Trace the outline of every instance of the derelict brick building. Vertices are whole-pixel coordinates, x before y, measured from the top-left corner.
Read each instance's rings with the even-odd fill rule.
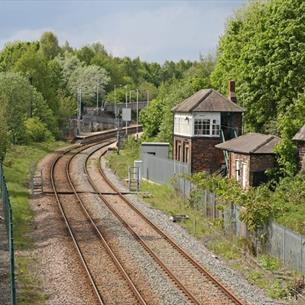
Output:
[[[274,168],[276,164],[276,162],[274,149],[281,139],[276,136],[257,133],[249,133],[219,144],[215,147],[228,152],[228,177],[234,179],[242,185],[243,189],[247,189],[251,186],[257,186],[267,181],[266,170]]]

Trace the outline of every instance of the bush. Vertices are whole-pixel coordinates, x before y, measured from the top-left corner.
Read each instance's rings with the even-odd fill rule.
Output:
[[[49,141],[53,141],[54,139],[51,133],[48,129],[46,125],[42,123],[40,119],[36,117],[31,117],[33,118],[29,118],[24,122],[26,138],[29,141],[40,142]]]

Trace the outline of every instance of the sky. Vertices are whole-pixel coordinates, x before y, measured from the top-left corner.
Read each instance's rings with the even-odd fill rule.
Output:
[[[129,56],[133,58],[139,56],[142,60],[160,62],[167,60],[197,60],[202,55],[215,54],[219,37],[224,31],[227,20],[237,9],[245,4],[248,0],[170,0],[166,1],[136,0],[132,1],[126,0],[114,0],[110,1],[100,0],[91,1],[87,0],[80,1],[66,0],[34,0],[30,1],[0,0],[0,49],[9,41],[22,40],[37,40],[44,31],[51,31],[55,33],[61,45],[67,40],[72,47],[80,47],[95,42],[101,42],[113,56]]]

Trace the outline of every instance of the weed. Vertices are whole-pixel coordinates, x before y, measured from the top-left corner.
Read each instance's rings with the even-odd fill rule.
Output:
[[[281,263],[275,258],[268,255],[262,255],[258,257],[259,264],[265,269],[271,271],[275,271],[280,269],[281,265]]]

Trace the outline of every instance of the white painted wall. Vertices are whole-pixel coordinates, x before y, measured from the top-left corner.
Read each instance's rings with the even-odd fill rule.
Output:
[[[210,124],[211,124],[210,128],[212,131],[212,124],[213,120],[216,120],[216,124],[221,125],[221,114],[218,112],[201,112],[199,113],[192,113],[194,114],[186,113],[176,113],[174,116],[174,134],[177,135],[192,137],[195,136],[194,133],[194,125],[195,119],[210,119]],[[211,137],[214,135],[205,135],[205,137]],[[201,135],[195,135],[201,137],[203,136]]]
[[[176,113],[174,117],[174,134],[177,135],[185,136],[189,136],[189,137],[193,135],[193,117],[191,114],[183,113]]]

